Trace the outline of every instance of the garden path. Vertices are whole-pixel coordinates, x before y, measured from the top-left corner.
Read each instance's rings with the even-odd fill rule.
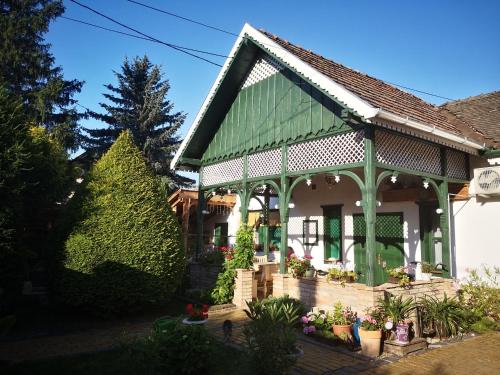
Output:
[[[300,357],[294,368],[293,373],[306,375],[319,374],[325,375],[336,374],[389,375],[487,375],[500,373],[500,331],[443,345],[442,347],[407,356],[401,359],[397,357],[387,357],[374,360],[369,360],[365,357],[341,348],[333,347],[318,343],[305,337],[299,337],[298,344],[304,350],[304,355]],[[243,326],[248,319],[245,313],[239,309],[235,311],[213,314],[209,318],[207,328],[219,339],[223,340],[222,323],[229,318],[233,324],[233,332],[230,344],[240,346],[244,343]]]

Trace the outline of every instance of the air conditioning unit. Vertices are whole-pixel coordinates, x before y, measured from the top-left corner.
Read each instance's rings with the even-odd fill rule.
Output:
[[[476,194],[485,196],[500,195],[500,166],[490,166],[492,167],[478,168],[474,169],[474,175]]]

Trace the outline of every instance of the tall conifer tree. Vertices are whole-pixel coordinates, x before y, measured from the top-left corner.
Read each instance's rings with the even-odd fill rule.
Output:
[[[170,87],[169,81],[163,79],[160,67],[151,63],[147,56],[134,58],[131,62],[126,58],[119,72],[114,72],[117,79],[117,85],[110,84],[104,85],[110,92],[102,94],[109,103],[100,103],[106,114],[92,112],[91,116],[107,124],[107,128],[97,129],[86,129],[89,135],[85,142],[87,150],[94,151],[99,156],[109,148],[123,130],[129,130],[135,144],[141,151],[155,174],[164,178],[176,185],[183,185],[190,181],[171,172],[168,165],[180,143],[180,139],[176,134],[185,119],[186,115],[182,112],[173,112],[174,104],[166,98]]]
[[[75,93],[79,93],[84,82],[76,80],[64,80],[61,66],[55,66],[55,60],[50,51],[50,44],[44,43],[44,35],[48,30],[50,23],[64,12],[64,7],[61,0],[0,0],[0,85],[4,85],[11,93],[21,98],[25,107],[25,112],[31,121],[46,128],[68,149],[75,150],[78,146],[79,138],[78,121],[84,114],[78,113],[74,107],[76,101],[73,97]]]

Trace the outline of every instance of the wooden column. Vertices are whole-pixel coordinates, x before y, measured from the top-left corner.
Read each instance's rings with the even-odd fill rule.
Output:
[[[366,274],[366,286],[375,286],[376,258],[376,183],[375,179],[376,169],[375,165],[376,161],[375,151],[374,128],[370,125],[366,125],[365,130],[365,141],[364,180],[363,207],[366,224],[366,242],[365,246],[366,250],[367,267]]]

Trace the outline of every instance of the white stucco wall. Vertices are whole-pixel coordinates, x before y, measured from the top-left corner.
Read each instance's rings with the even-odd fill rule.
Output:
[[[451,239],[451,246],[453,257],[456,261],[452,265],[453,275],[460,279],[466,277],[470,269],[481,269],[482,265],[493,266],[500,266],[500,196],[486,198],[475,195],[475,182],[472,178],[469,190],[470,198],[467,200],[453,202],[450,207]],[[500,158],[490,159],[488,163],[477,160],[471,161],[471,177],[475,167],[484,167],[488,165],[500,165]]]
[[[353,214],[362,214],[362,208],[355,205],[356,200],[361,200],[361,195],[358,187],[349,177],[342,177],[341,182],[330,189],[324,182],[323,174],[314,178],[312,182],[316,185],[316,190],[313,190],[304,183],[296,187],[293,193],[294,208],[290,209],[289,222],[289,236],[288,245],[292,247],[298,256],[311,255],[313,258],[312,262],[315,268],[325,270],[331,267],[330,263],[324,263],[323,220],[323,212],[322,205],[331,205],[342,204],[343,246],[343,258],[349,270],[354,268]],[[402,212],[404,220],[404,239],[405,265],[414,260],[420,260],[419,222],[418,207],[414,202],[398,202],[386,203],[382,202],[381,206],[377,208],[377,212]],[[317,246],[303,246],[303,223],[305,219],[318,220],[319,240]]]

